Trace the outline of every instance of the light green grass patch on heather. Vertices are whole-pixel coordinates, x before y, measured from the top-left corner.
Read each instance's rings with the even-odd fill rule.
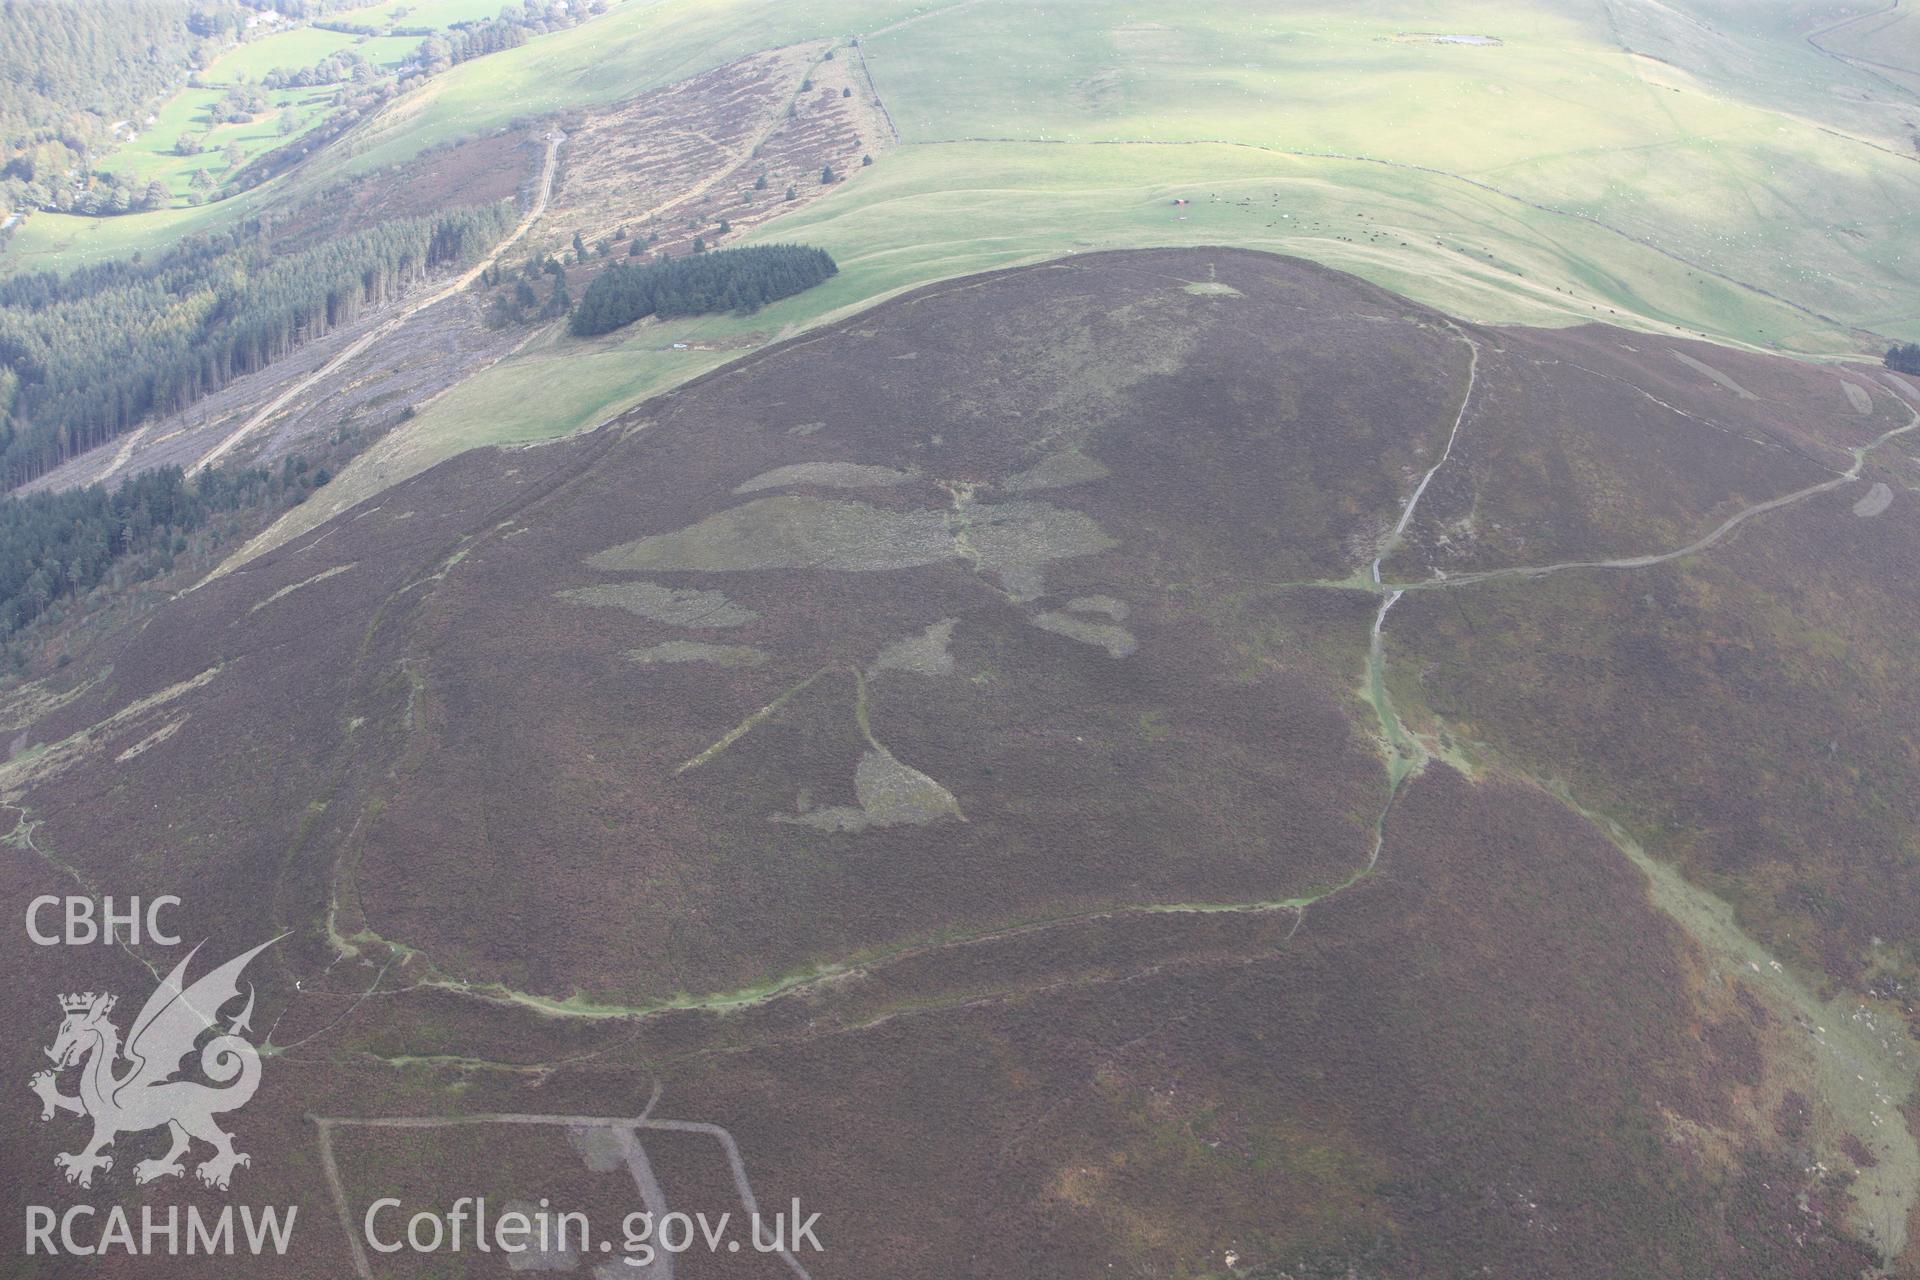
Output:
[[[732,602],[722,592],[672,587],[643,581],[598,584],[559,592],[560,598],[583,605],[618,608],[647,619],[681,627],[723,628],[743,625],[759,617],[755,611]]]
[[[727,667],[748,667],[764,665],[770,658],[767,653],[755,647],[738,645],[723,645],[691,640],[671,640],[629,651],[628,658],[642,665],[695,663]]]
[[[1456,315],[1497,323],[1566,324],[1594,319],[1679,329],[1702,308],[1713,310],[1739,336],[1794,324],[1797,313],[1764,296],[1675,270],[1670,258],[1583,221],[1552,215],[1442,177],[1350,162],[1289,157],[1246,147],[958,144],[902,147],[816,203],[761,228],[748,242],[799,241],[828,249],[842,268],[828,282],[748,316],[720,315],[641,324],[589,341],[552,334],[447,392],[341,472],[323,496],[291,511],[255,550],[316,525],[336,511],[468,448],[543,442],[593,425],[760,345],[850,315],[894,294],[937,280],[1085,251],[1201,243],[1269,250],[1319,260]],[[1837,350],[1843,341],[1830,331],[1813,337]],[[1193,282],[1167,279],[1170,290]]]
[[[931,677],[949,676],[954,670],[954,659],[948,648],[958,619],[946,618],[929,625],[924,631],[901,639],[883,648],[874,660],[872,671],[896,671]]]

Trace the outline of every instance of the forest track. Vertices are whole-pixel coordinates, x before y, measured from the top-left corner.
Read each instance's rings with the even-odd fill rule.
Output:
[[[193,464],[191,473],[214,464],[265,425],[292,402],[420,312],[459,293],[493,265],[504,252],[522,239],[547,208],[556,174],[558,149],[567,136],[555,129],[546,135],[547,146],[538,193],[530,209],[510,234],[494,247],[485,258],[441,287],[404,305],[398,313],[373,328],[318,368],[276,396]]]

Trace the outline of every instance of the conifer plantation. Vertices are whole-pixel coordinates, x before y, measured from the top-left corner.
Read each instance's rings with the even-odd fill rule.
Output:
[[[831,256],[821,249],[789,244],[723,250],[638,266],[615,266],[595,277],[572,314],[569,327],[576,337],[603,334],[650,315],[669,317],[730,311],[745,312],[812,287],[835,274],[838,269]]]
[[[139,424],[148,415],[177,411],[393,297],[434,269],[473,261],[506,234],[518,216],[511,200],[431,216],[392,221],[289,255],[280,255],[257,223],[227,236],[188,241],[151,264],[118,261],[65,274],[30,273],[0,283],[0,478],[10,489]]]
[[[291,458],[280,469],[203,470],[190,485],[179,467],[163,467],[134,476],[109,493],[100,485],[56,493],[38,493],[0,502],[0,641],[5,641],[42,616],[58,600],[78,598],[116,572],[135,582],[169,571],[191,535],[216,514],[287,500],[297,501],[328,478],[324,470],[314,471],[303,459]]]

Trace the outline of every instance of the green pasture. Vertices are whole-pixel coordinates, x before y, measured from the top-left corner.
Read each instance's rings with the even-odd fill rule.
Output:
[[[199,207],[183,207],[115,217],[85,217],[42,211],[33,214],[16,229],[8,246],[7,265],[9,269],[62,271],[138,252],[157,252],[181,237],[221,229],[244,215],[246,202],[237,199]]]
[[[762,228],[756,239],[798,239],[830,249],[843,268],[832,282],[757,316],[642,326],[596,343],[540,342],[430,404],[393,442],[421,465],[473,445],[549,438],[592,423],[734,353],[672,351],[671,342],[786,334],[927,281],[1074,252],[1144,245],[1217,244],[1272,249],[1328,263],[1471,320],[1552,324],[1596,320],[1824,356],[1865,353],[1886,339],[1920,339],[1920,259],[1904,251],[1920,225],[1920,167],[1863,123],[1860,74],[1796,37],[1814,9],[1744,19],[1720,0],[1615,5],[1618,27],[1586,0],[1406,0],[1393,7],[1308,3],[1252,7],[1223,0],[1070,0],[1041,12],[1012,0],[903,4],[886,0],[628,0],[598,19],[439,75],[288,177],[216,206],[98,221],[35,215],[14,236],[11,263],[61,267],[165,243],[368,169],[402,165],[423,147],[566,106],[611,102],[770,46],[856,35],[905,141],[818,202]],[[262,53],[314,33],[289,32],[245,47],[258,66],[313,61],[325,52]],[[1666,62],[1625,51],[1616,32],[1629,26],[1671,44]],[[467,0],[426,0],[400,21],[446,20]],[[1434,44],[1430,34],[1487,36],[1497,45]]]
[[[383,2],[330,15],[329,20],[352,25],[424,27],[445,28],[457,22],[478,20],[496,16],[506,0],[383,0]]]
[[[1253,7],[1216,0],[1153,0],[1124,6],[1095,0],[1047,8],[1002,2],[909,6],[859,0],[733,1],[699,4],[628,4],[591,23],[442,76],[323,164],[356,169],[394,161],[422,145],[565,104],[608,101],[681,78],[755,47],[859,32],[885,100],[908,141],[989,140],[1231,142],[1297,152],[1358,156],[1460,176],[1565,213],[1592,218],[1845,325],[1901,332],[1917,322],[1905,239],[1914,232],[1920,172],[1910,160],[1832,128],[1853,123],[1860,75],[1792,38],[1785,19],[1730,24],[1719,40],[1697,40],[1699,75],[1620,50],[1590,4],[1412,3],[1359,16],[1338,3]],[[1407,38],[1414,31],[1492,35],[1498,47],[1443,45]],[[1753,336],[1776,343],[1790,336],[1777,330]],[[1638,4],[1631,12],[1659,15],[1668,9]],[[1789,97],[1779,84],[1815,85]],[[1698,327],[1725,331],[1703,312]]]
[[[249,206],[289,199],[344,174],[402,162],[422,147],[563,106],[617,100],[768,45],[859,34],[881,92],[909,144],[985,140],[927,167],[891,154],[867,192],[912,182],[921,209],[936,209],[941,185],[960,203],[992,188],[1008,143],[1230,143],[1278,154],[1258,163],[1281,174],[1293,160],[1352,158],[1313,172],[1363,202],[1384,199],[1443,244],[1370,242],[1361,250],[1291,234],[1280,238],[1327,261],[1376,257],[1376,278],[1429,278],[1448,238],[1484,242],[1487,265],[1447,264],[1445,294],[1478,306],[1470,316],[1568,309],[1539,293],[1578,284],[1598,307],[1765,346],[1825,352],[1920,336],[1920,266],[1904,246],[1920,225],[1920,165],[1848,132],[1855,72],[1790,36],[1793,15],[1733,23],[1711,0],[1690,0],[1695,19],[1672,7],[1622,6],[1624,23],[1722,33],[1694,55],[1694,70],[1623,52],[1589,4],[1414,0],[1359,16],[1348,6],[1320,3],[1252,8],[1223,0],[1079,0],[1038,12],[1013,0],[911,5],[871,0],[630,0],[594,21],[458,67],[429,83],[285,180],[238,198]],[[1170,156],[1109,146],[948,222],[958,242],[943,250],[957,260],[1008,261],[1073,243],[1072,223],[1104,205],[1107,188],[1204,178]],[[76,234],[49,219],[30,219],[13,244],[14,261],[61,266],[133,247],[158,247],[178,231],[165,215],[133,215],[110,236]],[[1775,85],[1791,73],[1834,90],[1831,121]],[[1417,33],[1489,35],[1498,46],[1434,44]],[[243,47],[247,55],[314,33],[291,32]],[[1026,216],[1034,200],[1062,201],[1053,214]],[[972,217],[991,230],[968,244]]]
[[[210,127],[208,111],[223,97],[223,89],[186,89],[157,112],[156,122],[101,163],[108,171],[126,174],[145,182],[158,177],[174,191],[176,206],[185,204],[190,176],[198,169],[208,169],[217,183],[227,172],[225,149],[230,146],[240,147],[243,164],[307,131],[322,120],[329,109],[330,89],[319,87],[268,92],[269,108],[249,123],[228,123]],[[182,135],[204,135],[205,151],[184,157],[173,150]],[[285,136],[279,132],[280,121],[290,113],[297,126]]]
[[[1449,179],[1345,161],[1308,159],[1222,145],[1175,146],[935,144],[903,147],[813,205],[763,227],[749,242],[796,240],[829,249],[842,269],[829,282],[749,316],[711,316],[642,323],[587,341],[554,333],[453,388],[339,474],[321,499],[290,512],[259,545],[274,545],[406,477],[473,447],[532,443],[577,431],[766,343],[857,312],[879,299],[938,280],[1076,253],[1138,247],[1214,244],[1289,253],[1327,263],[1449,312],[1496,323],[1565,324],[1597,320],[1689,333],[1683,317],[1704,302],[1746,331],[1794,330],[1805,318],[1769,298],[1688,273],[1657,252],[1581,220],[1552,215]]]
[[[274,68],[295,69],[313,65],[334,54],[351,48],[360,37],[309,26],[302,26],[244,42],[220,55],[206,68],[202,78],[209,83],[257,82]]]
[[[234,83],[257,83],[274,68],[293,70],[312,65],[339,51],[351,50],[382,65],[395,66],[420,45],[420,36],[363,37],[301,26],[244,43],[220,55],[201,76],[207,88],[184,87],[157,110],[152,123],[139,122],[137,137],[100,159],[101,169],[145,182],[158,178],[175,192],[173,209],[112,220],[129,224],[106,233],[74,224],[96,221],[47,215],[48,222],[23,235],[9,256],[29,265],[61,268],[127,252],[159,248],[180,231],[181,220],[168,216],[185,207],[189,179],[196,170],[209,169],[217,181],[226,173],[225,148],[240,147],[243,164],[317,126],[329,110],[333,87],[323,86],[265,92],[270,107],[249,123],[210,126],[208,112]],[[404,20],[410,25],[445,25],[477,9],[498,12],[472,0],[425,0]],[[203,153],[181,157],[173,149],[184,135],[205,135]],[[288,134],[279,133],[280,120],[291,112],[298,126]],[[189,219],[195,230],[205,229],[200,219]],[[341,21],[369,21],[342,16]]]
[[[362,36],[305,25],[244,43],[220,55],[202,76],[209,83],[227,84],[247,81],[256,83],[274,69],[293,70],[314,65],[337,53],[352,52],[384,66],[396,65],[421,45],[422,36]],[[355,22],[355,18],[342,14],[328,20],[339,22]],[[424,22],[416,24],[410,16],[405,25],[430,25]]]

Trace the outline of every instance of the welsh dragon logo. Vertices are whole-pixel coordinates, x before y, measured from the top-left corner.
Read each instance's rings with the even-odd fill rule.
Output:
[[[79,1152],[56,1154],[55,1163],[69,1182],[90,1188],[95,1171],[111,1170],[113,1160],[104,1151],[120,1135],[166,1126],[172,1145],[161,1158],[138,1161],[134,1171],[137,1184],[185,1173],[181,1160],[195,1138],[214,1147],[214,1154],[195,1168],[196,1177],[208,1187],[226,1190],[236,1167],[250,1164],[250,1156],[235,1150],[232,1136],[217,1125],[214,1116],[239,1109],[255,1094],[260,1078],[260,1053],[241,1033],[250,1031],[254,1000],[250,985],[244,1010],[199,1050],[200,1071],[213,1085],[176,1077],[204,1032],[218,1029],[217,1016],[222,1007],[239,996],[239,976],[252,959],[278,939],[269,940],[185,986],[186,972],[199,947],[182,960],[146,1001],[123,1042],[110,1017],[117,997],[90,992],[60,997],[64,1018],[54,1043],[45,1051],[56,1068],[35,1073],[29,1085],[42,1101],[42,1121],[64,1111],[93,1119],[93,1138]],[[57,1073],[80,1066],[79,1093],[71,1097],[58,1092]]]

